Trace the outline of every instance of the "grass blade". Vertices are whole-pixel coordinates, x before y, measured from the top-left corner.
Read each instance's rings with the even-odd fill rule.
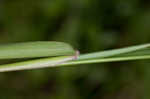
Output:
[[[107,58],[97,59],[83,60],[79,60],[67,62],[59,65],[60,66],[68,66],[72,65],[87,64],[98,63],[113,62],[125,61],[129,61],[133,60],[131,61],[136,60],[141,60],[150,59],[150,55],[146,55],[142,56],[133,56],[119,57],[113,57]]]
[[[13,71],[21,70],[36,69],[50,67],[54,67],[58,65],[68,61],[71,60],[73,60],[77,57],[75,56],[58,56],[60,57],[56,57],[46,58],[38,59],[27,61],[15,63],[2,65],[0,67],[0,72],[4,72]]]
[[[116,55],[130,53],[136,51],[142,50],[147,48],[150,47],[150,44],[142,44],[144,45],[139,45],[128,47],[117,49],[110,50],[99,52],[92,53],[86,54],[83,55],[78,58],[80,60],[90,59],[99,58],[111,57]]]
[[[59,56],[51,58],[47,58],[41,59],[31,60],[23,62],[21,62],[10,64],[5,64],[0,66],[0,72],[11,71],[17,70],[34,69],[50,67],[68,66],[80,64],[100,63],[109,62],[126,61],[133,60],[137,60],[150,59],[150,52],[149,48],[150,46],[149,44],[146,44],[142,45],[136,46],[124,48],[113,50],[112,50],[101,52],[86,54],[78,56],[78,54],[76,54],[72,56]],[[78,59],[75,58],[78,57]]]
[[[6,44],[0,45],[0,59],[6,59],[23,58],[29,58],[46,57],[55,56],[59,56],[74,55],[75,54],[75,50],[69,45],[65,43],[60,42],[48,41],[38,41],[36,42],[32,42],[18,43]]]

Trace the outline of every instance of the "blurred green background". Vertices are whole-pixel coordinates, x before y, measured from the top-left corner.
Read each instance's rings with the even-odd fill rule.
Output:
[[[150,0],[0,0],[0,43],[14,42],[35,41],[61,41],[69,43],[77,49],[82,53],[92,52],[109,49],[117,48],[139,44],[148,43],[150,40]],[[145,61],[140,61],[120,62],[112,63],[94,64],[86,65],[44,69],[12,72],[4,73],[0,73],[0,99],[34,99],[32,98],[41,99],[149,99],[150,97],[150,73],[149,60],[143,60]]]

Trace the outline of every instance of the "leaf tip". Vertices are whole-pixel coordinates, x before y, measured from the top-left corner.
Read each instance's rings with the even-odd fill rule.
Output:
[[[74,58],[75,60],[79,58],[78,57],[80,54],[79,50],[76,50]]]

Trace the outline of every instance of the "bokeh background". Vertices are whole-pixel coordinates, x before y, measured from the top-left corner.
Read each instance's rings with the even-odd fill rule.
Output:
[[[150,0],[0,0],[0,43],[16,42],[35,41],[61,41],[66,42],[70,44],[83,53],[93,52],[103,50],[123,47],[133,45],[147,43],[150,41]],[[34,99],[32,98],[41,99],[150,99],[150,85],[149,87],[150,80],[150,60],[145,60],[143,61],[117,62],[113,63],[107,63],[84,65],[73,66],[67,67],[51,68],[36,70],[21,71],[4,73],[0,73],[0,99]]]

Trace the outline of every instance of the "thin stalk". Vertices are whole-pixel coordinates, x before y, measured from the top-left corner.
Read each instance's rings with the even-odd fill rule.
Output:
[[[99,63],[112,62],[125,61],[137,60],[141,60],[150,59],[150,55],[147,55],[143,56],[135,56],[121,57],[116,57],[108,58],[98,59],[84,60],[77,60],[68,62],[61,64],[57,65],[60,66],[68,66],[72,65],[85,64]]]
[[[109,50],[97,52],[84,54],[78,57],[80,58],[77,59],[82,60],[88,59],[101,58],[110,57],[122,54],[131,53],[133,52],[142,50],[147,49],[150,47],[150,44],[145,44],[141,45],[137,45],[123,48]]]

